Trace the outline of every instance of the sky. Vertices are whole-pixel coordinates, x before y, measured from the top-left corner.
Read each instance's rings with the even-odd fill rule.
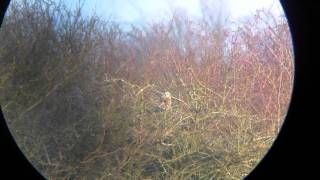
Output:
[[[169,10],[176,8],[184,10],[188,16],[198,18],[196,17],[201,17],[201,11],[202,7],[200,2],[204,2],[216,7],[215,12],[216,9],[223,10],[223,13],[228,16],[230,21],[236,21],[249,15],[254,13],[258,9],[271,7],[273,12],[277,15],[283,14],[283,11],[279,1],[277,0],[85,0],[84,4],[84,8],[85,12],[89,14],[95,11],[98,15],[107,18],[111,17],[116,20],[120,22],[128,23],[132,23],[144,21],[154,21],[161,20],[167,18],[171,11]],[[66,0],[67,4],[73,8],[78,1],[71,0]]]
[[[228,0],[230,1],[229,5],[229,9],[231,13],[233,19],[241,18],[241,17],[252,14],[258,9],[265,8],[271,8],[273,12],[277,15],[283,14],[284,13],[281,5],[279,1],[277,0]]]

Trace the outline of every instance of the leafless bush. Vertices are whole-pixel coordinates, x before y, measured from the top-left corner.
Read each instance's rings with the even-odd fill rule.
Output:
[[[50,179],[77,179],[81,178],[120,179],[205,179],[216,178],[239,179],[248,174],[264,155],[273,142],[285,117],[291,94],[293,75],[292,52],[289,32],[285,19],[276,19],[270,12],[260,11],[247,22],[239,24],[236,31],[220,24],[208,23],[206,19],[192,21],[182,14],[175,14],[170,21],[150,24],[144,29],[132,25],[130,32],[123,31],[120,25],[112,21],[106,21],[98,17],[84,17],[80,6],[73,10],[67,9],[63,4],[44,0],[34,2],[25,0],[18,3],[12,3],[6,17],[0,33],[1,44],[0,49],[0,102],[11,130],[20,148],[40,172]],[[168,90],[172,95],[172,106],[170,110],[157,112],[155,109],[160,102],[160,93]]]

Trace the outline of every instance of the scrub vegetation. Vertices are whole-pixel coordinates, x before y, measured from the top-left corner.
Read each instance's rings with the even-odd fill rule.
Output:
[[[242,179],[256,166],[270,148],[282,125],[290,100],[293,81],[293,58],[290,34],[285,17],[277,18],[268,11],[259,11],[246,21],[236,24],[236,28],[230,28],[218,22],[210,22],[207,18],[192,20],[178,10],[169,21],[164,22],[150,23],[143,27],[133,25],[128,29],[124,30],[119,23],[99,17],[83,15],[81,6],[71,10],[62,4],[45,0],[31,1],[23,0],[11,3],[0,31],[0,103],[10,130],[20,148],[33,165],[48,179]],[[172,95],[172,106],[170,110],[156,111],[162,93],[167,91]]]

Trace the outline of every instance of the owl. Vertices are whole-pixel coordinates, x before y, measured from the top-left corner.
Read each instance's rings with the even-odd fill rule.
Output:
[[[161,97],[160,101],[160,105],[157,107],[162,110],[167,110],[171,109],[172,101],[172,97],[170,92],[165,92]]]

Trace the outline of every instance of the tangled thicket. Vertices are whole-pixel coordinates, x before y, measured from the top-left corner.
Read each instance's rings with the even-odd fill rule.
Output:
[[[265,154],[277,135],[286,114],[291,94],[293,73],[292,54],[290,35],[285,18],[277,19],[270,12],[260,11],[248,21],[238,25],[236,31],[218,24],[208,23],[205,19],[191,20],[182,14],[175,14],[170,21],[149,24],[145,29],[132,25],[131,30],[125,31],[116,22],[104,20],[96,16],[84,17],[80,8],[69,10],[63,4],[42,0],[33,2],[24,0],[19,3],[11,3],[0,31],[0,102],[9,127],[19,146],[26,156],[43,175],[49,179],[208,179],[241,179],[253,169]],[[160,92],[169,91],[173,97],[171,110],[159,112],[153,111],[159,102]]]

